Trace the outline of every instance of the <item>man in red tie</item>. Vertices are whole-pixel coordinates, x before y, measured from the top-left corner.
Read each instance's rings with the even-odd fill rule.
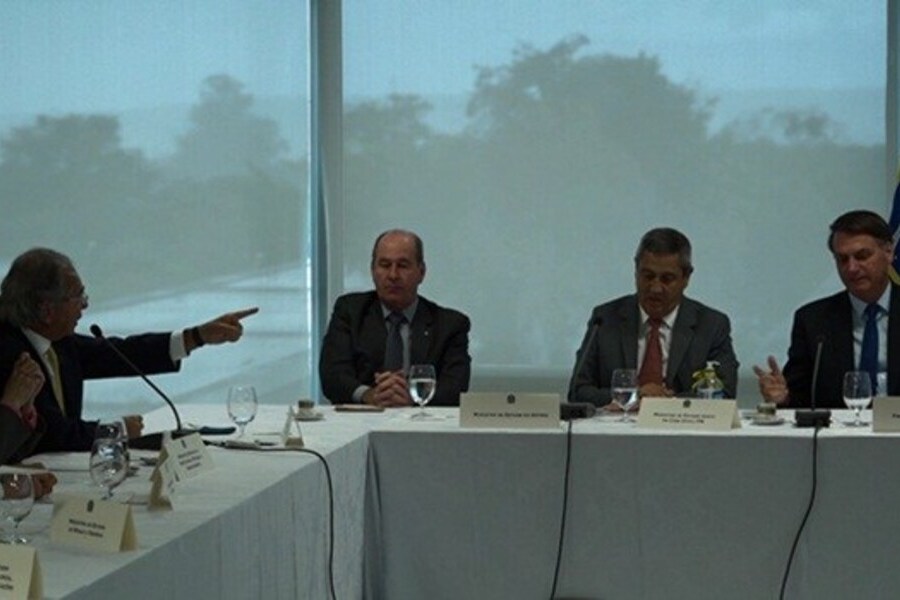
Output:
[[[693,375],[710,361],[717,362],[717,373],[723,382],[726,397],[733,398],[736,393],[738,362],[732,346],[729,319],[725,314],[683,296],[693,271],[690,241],[680,232],[669,227],[649,230],[642,238],[634,255],[636,292],[595,307],[576,359],[576,367],[569,392],[569,400],[604,406],[610,403],[610,381],[613,370],[621,368],[637,369],[641,397],[692,395]]]

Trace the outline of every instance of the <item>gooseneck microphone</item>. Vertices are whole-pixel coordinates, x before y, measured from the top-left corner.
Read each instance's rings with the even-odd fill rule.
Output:
[[[568,402],[561,404],[561,419],[566,420],[570,420],[576,418],[588,418],[593,416],[596,412],[596,408],[593,404],[585,402],[575,402],[576,393],[575,388],[575,382],[585,364],[588,351],[592,346],[596,337],[603,320],[601,316],[595,316],[589,322],[589,333],[587,338],[579,353],[575,368],[569,382],[569,387],[567,391],[567,396]]]
[[[816,390],[820,367],[821,355],[826,338],[824,334],[819,334],[816,339],[817,343],[811,379],[810,400],[810,409],[795,411],[795,419],[798,427],[827,427],[830,425],[831,413],[830,409],[816,409]]]
[[[92,335],[106,344],[134,373],[142,378],[145,383],[153,389],[158,396],[164,400],[171,410],[176,420],[176,430],[171,433],[173,438],[183,437],[195,431],[183,429],[181,419],[176,407],[169,397],[148,378],[146,374],[115,345],[109,339],[105,337],[101,329],[96,323],[89,328]],[[138,449],[148,449],[153,450],[160,449],[162,444],[162,433],[153,433],[129,440],[129,446]]]

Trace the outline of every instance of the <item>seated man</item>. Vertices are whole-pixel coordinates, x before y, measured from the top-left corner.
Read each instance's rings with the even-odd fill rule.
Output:
[[[732,347],[729,319],[726,315],[683,296],[692,272],[690,241],[681,233],[668,227],[648,231],[641,239],[634,258],[637,293],[621,297],[594,308],[587,331],[576,357],[576,370],[573,374],[569,391],[570,402],[591,402],[600,407],[611,402],[610,381],[614,369],[640,367],[639,384],[641,397],[692,395],[693,375],[710,361],[718,362],[717,372],[723,383],[726,397],[733,398],[736,393],[738,362]]]
[[[894,252],[891,230],[882,217],[870,211],[857,210],[843,214],[831,224],[828,244],[845,290],[800,307],[795,313],[787,362],[782,373],[774,356],[768,357],[768,371],[754,365],[761,393],[766,400],[793,408],[810,408],[815,357],[821,353],[815,393],[816,406],[822,408],[844,408],[842,381],[846,371],[858,370],[870,372],[873,393],[900,395],[900,293],[890,279],[889,272]],[[877,389],[880,380],[888,389]]]
[[[417,291],[424,278],[426,270],[422,242],[413,232],[392,229],[377,237],[372,253],[371,270],[375,291],[347,294],[338,298],[323,342],[319,370],[323,393],[333,403],[359,402],[388,407],[407,406],[412,403],[405,374],[410,364],[432,364],[437,376],[437,388],[430,405],[458,405],[460,393],[468,389],[471,362],[468,352],[469,319],[460,312],[440,306],[418,295]]]
[[[46,432],[35,448],[36,452],[90,450],[97,423],[82,420],[83,381],[87,379],[136,375],[133,371],[108,345],[113,344],[146,373],[157,373],[179,370],[180,360],[202,345],[235,341],[242,336],[241,318],[257,312],[255,308],[224,315],[205,324],[174,333],[144,334],[123,339],[111,338],[107,341],[76,334],[75,328],[89,302],[82,281],[69,258],[51,249],[35,248],[17,257],[0,285],[0,382],[8,379],[19,356],[24,352],[39,364],[46,381],[34,400],[35,409],[46,424]],[[131,415],[124,418],[129,437],[138,437],[142,429],[141,416]]]

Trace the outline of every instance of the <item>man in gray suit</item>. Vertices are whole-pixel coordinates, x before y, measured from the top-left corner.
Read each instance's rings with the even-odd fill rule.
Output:
[[[738,362],[732,347],[729,318],[722,313],[684,296],[692,271],[690,241],[680,232],[669,227],[649,230],[642,238],[635,254],[635,279],[637,292],[595,307],[588,323],[588,329],[576,357],[576,370],[572,376],[569,392],[570,401],[592,403],[600,407],[610,403],[610,381],[613,370],[620,368],[640,369],[640,396],[645,397],[692,395],[693,375],[710,361],[718,362],[717,373],[723,382],[725,396],[731,398],[736,396]]]
[[[415,233],[402,230],[391,230],[381,234],[374,244],[370,269],[375,289],[369,292],[347,294],[337,299],[323,343],[319,367],[320,380],[325,396],[334,403],[363,403],[387,407],[407,406],[412,403],[405,374],[411,364],[429,364],[435,367],[438,386],[429,405],[458,406],[460,393],[468,390],[471,360],[468,351],[469,319],[460,312],[440,306],[418,295],[418,288],[424,279],[426,271],[422,241]]]

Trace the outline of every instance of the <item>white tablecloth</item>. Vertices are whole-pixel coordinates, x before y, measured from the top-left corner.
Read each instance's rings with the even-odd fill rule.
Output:
[[[335,478],[336,509],[335,566],[338,598],[520,599],[549,598],[561,522],[566,430],[459,430],[456,409],[429,409],[447,418],[429,422],[410,421],[410,409],[371,415],[338,414],[324,407],[325,420],[302,424],[307,446],[326,454]],[[748,426],[728,433],[674,433],[645,431],[605,418],[574,423],[568,522],[558,589],[559,598],[776,598],[790,547],[808,499],[812,480],[812,429]],[[140,597],[145,598],[327,598],[325,480],[321,467],[313,457],[296,454],[212,450],[216,468],[180,486],[174,512],[152,512],[134,506],[140,549],[112,556],[74,551],[48,543],[49,506],[39,505],[25,523],[39,551],[48,598]],[[893,477],[900,455],[898,437],[837,426],[819,435],[819,486],[816,506],[802,537],[787,590],[786,598],[894,598],[900,588],[900,571],[893,566],[900,547],[900,483]],[[283,408],[264,406],[247,435],[268,440],[283,424]],[[183,420],[210,425],[227,423],[222,406],[185,407]],[[86,471],[61,471],[60,491],[92,491]],[[129,479],[116,494],[147,490],[148,468],[137,478]],[[149,431],[171,426],[171,417],[162,409],[146,417]],[[47,457],[48,464],[87,464],[87,456]]]

